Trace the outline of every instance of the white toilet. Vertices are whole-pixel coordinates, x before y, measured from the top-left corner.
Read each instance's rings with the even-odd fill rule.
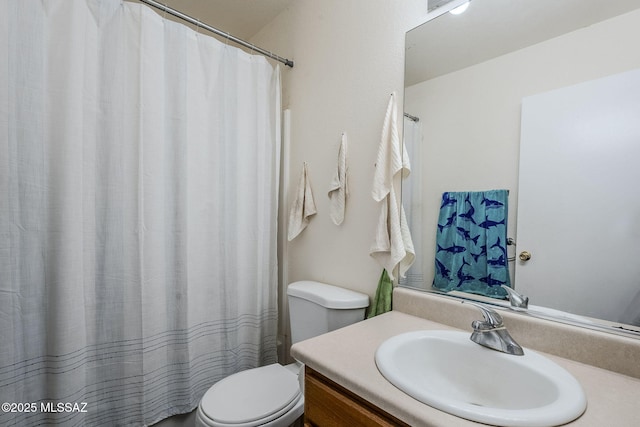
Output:
[[[196,418],[196,426],[221,427],[251,427],[258,426],[285,427],[291,425],[303,414],[304,400],[301,384],[303,377],[298,375],[302,372],[302,364],[294,363],[284,366],[276,363],[267,366],[251,369],[234,374],[214,384],[204,395],[198,406]],[[287,291],[291,325],[292,344],[345,326],[364,319],[364,312],[369,303],[367,295],[334,286],[312,281],[299,281],[289,285]]]

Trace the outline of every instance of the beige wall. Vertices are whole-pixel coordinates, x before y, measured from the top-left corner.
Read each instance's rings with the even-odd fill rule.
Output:
[[[323,281],[366,293],[373,297],[381,269],[368,253],[379,210],[369,194],[384,113],[391,91],[397,91],[402,105],[404,64],[404,33],[426,19],[426,2],[421,0],[402,1],[384,0],[297,0],[250,41],[296,61],[293,69],[283,68],[283,107],[291,110],[291,132],[290,161],[282,166],[287,178],[281,197],[281,211],[286,217],[303,161],[307,161],[318,213],[304,232],[291,243],[285,242],[286,224],[281,220],[280,247],[281,285],[304,279]],[[450,123],[436,132],[456,130],[461,134],[434,137],[447,144],[427,144],[422,163],[426,173],[425,200],[438,201],[442,191],[505,188],[511,189],[510,235],[515,237],[516,220],[520,99],[526,96],[640,66],[630,55],[620,55],[626,49],[636,49],[633,40],[638,40],[637,12],[609,23],[589,27],[563,37],[412,87],[408,93],[429,93],[429,105],[421,105],[414,96],[408,97],[407,111],[424,119],[422,124],[440,122],[437,115],[458,107],[461,99],[473,123]],[[349,180],[351,192],[344,223],[338,227],[329,220],[327,190],[335,165],[341,132],[346,132],[349,138]],[[462,152],[469,153],[460,167],[452,169],[453,157]],[[426,219],[426,229],[435,227],[437,208]],[[427,240],[424,256],[432,260],[433,241]],[[503,98],[509,107],[491,107],[495,98]],[[616,43],[603,35],[610,29],[615,31]],[[287,309],[282,312],[281,330],[286,330]],[[516,89],[523,80],[528,82],[524,89]],[[459,84],[454,94],[448,89],[454,84]],[[478,177],[469,185],[469,175]]]
[[[638,44],[640,37],[640,9],[632,12],[477,65],[408,87],[405,95],[407,112],[422,118],[424,139],[421,164],[425,184],[423,188],[423,221],[426,230],[435,230],[440,199],[443,191],[475,191],[502,188],[510,189],[509,236],[516,238],[516,227],[521,101],[524,97],[618,73],[640,67]],[[425,278],[433,278],[435,234],[426,232],[423,247]],[[514,248],[509,248],[509,256],[515,255]]]
[[[426,0],[399,1],[391,0],[295,0],[289,8],[251,40],[255,44],[272,50],[295,61],[294,69],[283,68],[283,107],[291,110],[290,176],[287,183],[288,191],[280,195],[284,202],[290,200],[296,187],[303,161],[307,162],[318,213],[304,232],[291,242],[280,240],[284,255],[280,262],[284,283],[305,279],[321,281],[374,295],[382,268],[368,255],[379,210],[370,195],[376,155],[386,108],[391,91],[397,91],[402,101],[404,72],[404,37],[406,31],[424,21],[426,14]],[[342,132],[346,132],[349,140],[348,157],[350,197],[347,202],[346,216],[342,226],[335,226],[329,219],[327,190],[337,161],[337,153]],[[281,212],[288,214],[288,203]],[[280,234],[285,235],[287,229],[283,227]]]

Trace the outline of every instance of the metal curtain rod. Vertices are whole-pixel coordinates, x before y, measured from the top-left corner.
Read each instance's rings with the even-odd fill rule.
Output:
[[[415,122],[419,122],[420,119],[417,117],[407,113],[404,113],[404,117],[406,117]]]
[[[240,39],[220,30],[203,23],[198,20],[154,0],[138,0],[143,3],[147,4],[171,15],[197,26],[197,28],[202,28],[233,42],[250,49],[263,55],[283,63],[287,66],[292,67],[294,66],[293,61],[279,56],[245,41]]]

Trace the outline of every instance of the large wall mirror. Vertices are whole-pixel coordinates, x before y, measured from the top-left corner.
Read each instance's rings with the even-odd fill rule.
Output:
[[[438,293],[432,286],[436,269],[436,237],[443,192],[475,192],[498,189],[508,189],[506,234],[510,242],[505,252],[512,288],[530,297],[531,314],[586,325],[611,328],[640,337],[640,295],[640,165],[640,2],[633,0],[472,0],[464,14],[443,13],[462,2],[455,0],[431,13],[432,19],[407,33],[405,80],[405,142],[412,164],[412,174],[403,186],[403,199],[418,258],[400,285]],[[484,301],[485,297],[451,289],[447,294]],[[486,300],[509,306],[508,302],[495,297]]]

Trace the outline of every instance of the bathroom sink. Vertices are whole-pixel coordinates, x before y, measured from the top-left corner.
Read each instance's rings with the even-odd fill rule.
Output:
[[[381,344],[375,355],[375,361],[380,372],[388,381],[408,395],[432,407],[463,418],[492,425],[515,427],[557,426],[571,421],[580,416],[586,408],[586,398],[582,387],[570,373],[549,359],[527,348],[523,357],[510,355],[486,348],[469,340],[470,333],[436,330],[409,332],[392,337]]]

